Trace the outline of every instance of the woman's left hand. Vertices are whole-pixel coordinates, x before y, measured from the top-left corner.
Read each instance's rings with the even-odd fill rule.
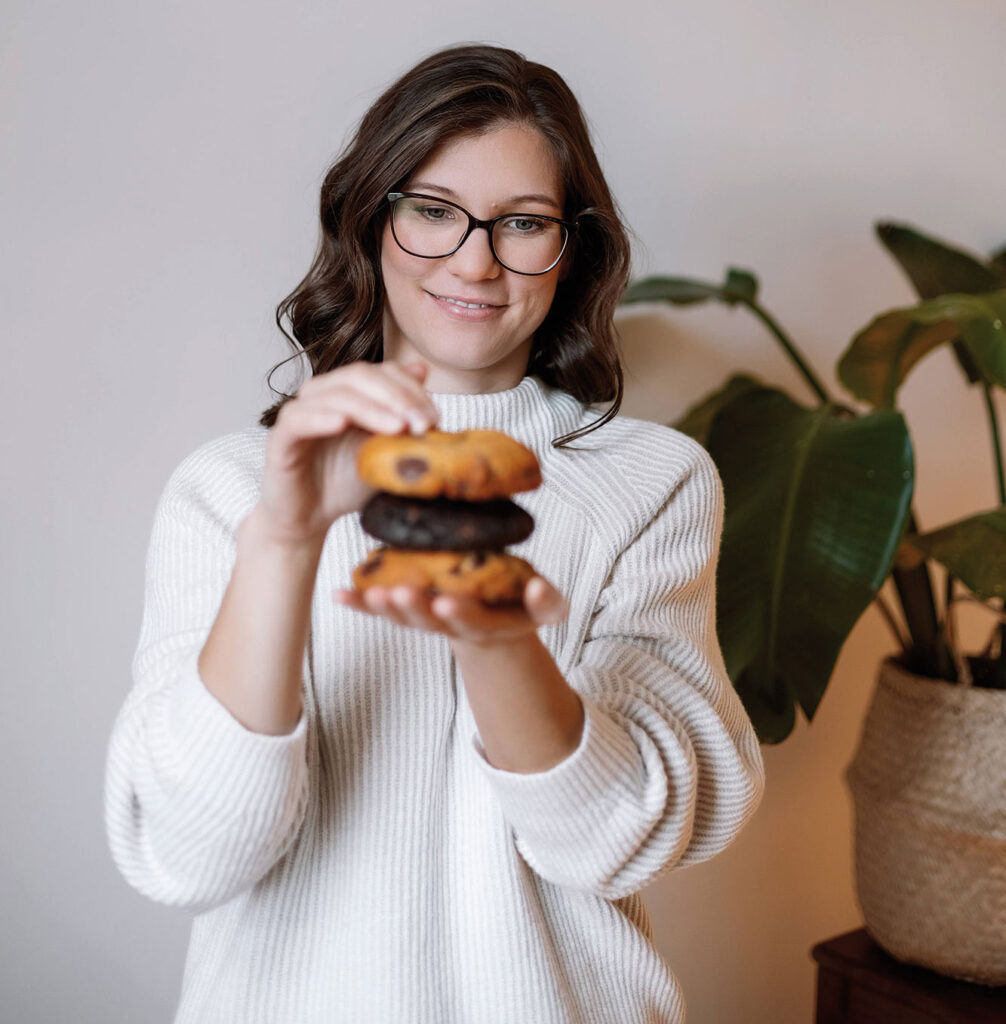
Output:
[[[365,613],[383,617],[397,624],[446,635],[450,639],[481,646],[508,643],[519,637],[534,633],[540,626],[562,622],[569,614],[569,605],[564,596],[543,577],[535,576],[524,586],[523,607],[489,607],[471,598],[460,595],[440,595],[433,597],[414,586],[371,587],[362,592],[354,590],[335,590],[332,598],[339,603]]]

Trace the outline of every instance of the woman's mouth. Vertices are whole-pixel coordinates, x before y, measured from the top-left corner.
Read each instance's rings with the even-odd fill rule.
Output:
[[[481,321],[490,319],[501,312],[506,306],[485,303],[468,301],[458,298],[427,293],[444,313],[456,320],[471,321]]]

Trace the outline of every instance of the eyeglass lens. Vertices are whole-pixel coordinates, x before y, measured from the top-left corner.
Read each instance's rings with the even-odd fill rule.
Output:
[[[431,258],[446,256],[455,250],[468,227],[468,221],[460,209],[425,198],[403,197],[392,204],[393,229],[397,240],[404,249],[415,255]],[[566,228],[562,225],[543,218],[521,213],[497,221],[493,228],[492,243],[498,258],[507,268],[520,273],[541,273],[551,268],[562,252],[566,237]]]

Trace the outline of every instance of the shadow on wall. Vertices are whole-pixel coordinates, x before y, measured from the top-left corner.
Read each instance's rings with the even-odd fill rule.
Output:
[[[676,421],[701,397],[720,387],[742,361],[746,371],[754,376],[773,381],[800,394],[802,381],[778,355],[757,324],[732,315],[731,311],[713,307],[689,310],[687,320],[657,307],[650,310],[635,307],[618,309],[616,316],[625,372],[625,389],[621,414],[666,424]]]

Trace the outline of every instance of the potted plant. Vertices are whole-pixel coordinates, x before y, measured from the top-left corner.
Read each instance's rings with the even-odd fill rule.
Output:
[[[856,816],[856,883],[868,931],[893,956],[955,976],[992,984],[1006,984],[1006,509],[1006,479],[992,389],[1006,387],[1006,247],[986,262],[901,224],[881,223],[875,231],[919,293],[920,303],[882,313],[855,335],[837,363],[838,380],[867,408],[861,412],[832,398],[782,328],[758,301],[758,283],[751,272],[730,268],[722,285],[675,277],[651,277],[630,284],[622,303],[664,302],[682,306],[712,301],[743,307],[759,318],[806,381],[816,400],[809,406],[747,375],[735,375],[673,424],[705,445],[719,468],[726,499],[717,599],[718,634],[727,669],[763,743],[780,743],[794,728],[797,706],[811,722],[831,677],[840,648],[866,606],[876,602],[898,643],[898,653],[882,661],[856,756],[846,772]],[[927,354],[949,344],[969,385],[979,389],[987,409],[1000,505],[924,533],[912,508],[914,465],[911,437],[895,400],[912,367]],[[978,601],[993,617],[988,643],[980,652],[963,652],[955,626],[955,604]],[[892,608],[879,591],[890,576],[901,608]]]

